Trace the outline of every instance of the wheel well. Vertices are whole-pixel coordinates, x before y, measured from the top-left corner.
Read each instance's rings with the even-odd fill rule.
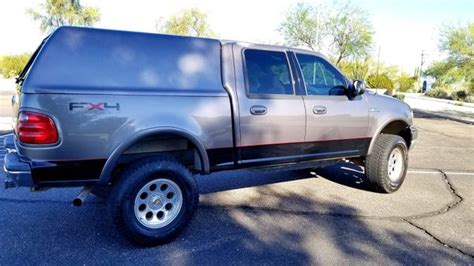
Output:
[[[380,133],[381,134],[391,134],[401,136],[405,141],[408,147],[409,148],[410,148],[412,139],[411,133],[409,125],[406,122],[399,120],[395,121],[393,121],[388,124],[384,127]]]
[[[198,149],[194,143],[185,137],[171,133],[158,133],[158,134],[147,136],[136,141],[125,149],[120,156],[112,172],[111,178],[109,182],[113,182],[120,174],[125,167],[132,162],[151,156],[162,155],[164,154],[175,158],[193,172],[199,172],[203,171],[202,159]]]

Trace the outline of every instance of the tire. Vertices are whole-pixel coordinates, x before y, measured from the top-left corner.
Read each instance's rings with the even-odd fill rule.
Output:
[[[378,192],[385,193],[392,193],[398,190],[401,186],[405,178],[408,166],[408,151],[406,143],[404,139],[398,135],[382,134],[376,138],[372,152],[366,159],[365,168],[366,175],[373,189]]]
[[[108,201],[111,219],[121,233],[128,239],[137,244],[145,246],[154,246],[169,242],[176,238],[189,222],[198,204],[199,196],[197,186],[190,171],[180,163],[169,157],[150,157],[138,161],[130,165],[123,173],[117,183],[113,185]]]

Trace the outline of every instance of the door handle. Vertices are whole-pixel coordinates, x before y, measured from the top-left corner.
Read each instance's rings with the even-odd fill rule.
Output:
[[[258,106],[252,106],[250,109],[250,113],[253,115],[265,115],[267,112],[267,108],[264,106],[256,105]]]
[[[327,113],[327,108],[324,106],[314,106],[313,109],[313,114],[318,115],[322,115]]]

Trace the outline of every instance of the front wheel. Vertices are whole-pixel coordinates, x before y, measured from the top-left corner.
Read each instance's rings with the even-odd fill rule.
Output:
[[[408,151],[406,143],[404,139],[398,135],[382,134],[377,137],[371,154],[367,157],[365,165],[366,167],[366,174],[372,186],[376,191],[384,193],[391,193],[397,191],[401,186],[405,178],[408,166]]]
[[[125,170],[118,182],[113,187],[109,199],[109,204],[112,220],[126,237],[134,242],[142,245],[151,246],[165,243],[174,239],[185,227],[194,213],[198,203],[198,193],[196,184],[189,170],[181,164],[169,158],[154,157],[138,161]]]

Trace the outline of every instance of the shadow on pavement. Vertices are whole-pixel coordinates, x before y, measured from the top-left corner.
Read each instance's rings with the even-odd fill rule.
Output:
[[[103,201],[91,199],[84,207],[76,208],[62,202],[41,203],[0,200],[1,209],[4,214],[0,216],[2,226],[0,264],[22,264],[26,262],[57,264],[67,262],[71,264],[181,264],[306,264],[344,262],[348,263],[373,261],[410,264],[431,264],[439,258],[445,263],[466,263],[464,258],[449,252],[438,243],[426,244],[428,238],[414,230],[395,229],[387,222],[375,225],[375,221],[357,217],[357,210],[347,204],[336,204],[322,200],[312,199],[296,193],[278,191],[269,186],[256,187],[257,197],[253,199],[255,207],[230,207],[201,204],[187,230],[174,242],[155,248],[138,248],[124,240],[111,225]],[[248,171],[237,173],[199,177],[200,188],[206,193],[275,182],[280,182],[309,177],[302,171],[285,171],[264,173]],[[322,170],[319,174],[332,181],[359,189],[364,189],[366,182],[360,181],[361,173],[345,164]],[[313,204],[315,200],[324,209],[323,213],[289,211]],[[259,208],[267,199],[270,194],[273,200],[271,208]],[[54,198],[53,190],[46,192]]]
[[[367,178],[362,167],[352,163],[343,163],[323,168],[316,171],[318,175],[326,179],[339,184],[350,187],[362,190],[369,191],[373,191],[370,186]]]
[[[228,190],[257,186],[301,179],[322,177],[333,182],[350,187],[368,191],[372,191],[365,176],[363,168],[353,163],[340,163],[338,164],[314,170],[308,169],[290,171],[280,170],[243,170],[218,173],[204,176],[198,176],[199,182],[200,193],[204,194]]]
[[[437,112],[433,111],[431,112],[423,111],[415,109],[413,112],[414,112],[414,118],[426,118],[426,119],[442,121],[449,120],[465,124],[473,124],[474,122],[472,122],[474,118],[470,114],[468,119],[468,117],[466,117],[466,113],[455,111],[453,110],[441,112]]]
[[[200,193],[204,194],[235,189],[250,187],[289,181],[307,178],[316,177],[311,175],[309,170],[298,170],[294,171],[276,170],[239,170],[237,171],[230,171],[215,173],[209,175],[197,176]]]

